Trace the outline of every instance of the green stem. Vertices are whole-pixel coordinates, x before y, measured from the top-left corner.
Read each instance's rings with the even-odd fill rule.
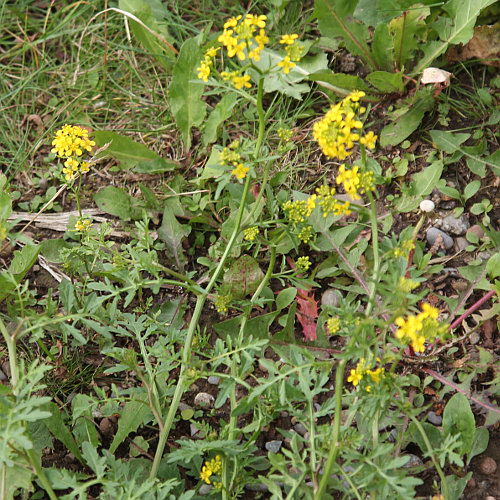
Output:
[[[339,444],[342,407],[343,378],[347,360],[344,359],[339,362],[336,372],[335,381],[335,412],[333,426],[333,434],[331,442],[329,455],[317,490],[314,496],[315,500],[322,500],[325,496],[325,492],[332,470],[340,449],[340,442]]]
[[[372,228],[372,236],[373,258],[374,262],[373,265],[372,278],[369,284],[370,293],[366,311],[366,316],[369,316],[375,303],[376,291],[376,287],[379,279],[380,261],[378,238],[378,226],[375,202],[371,191],[366,191],[370,202],[370,220]]]
[[[408,412],[405,412],[404,405],[401,405],[402,410],[408,415],[417,428],[423,439],[426,446],[428,452],[437,471],[442,483],[445,500],[450,500],[449,491],[447,482],[442,469],[441,468],[438,461],[436,459],[430,442],[427,435],[420,422],[416,417],[412,415]]]
[[[192,344],[195,330],[198,324],[205,301],[223,269],[240,230],[244,210],[251,181],[250,174],[246,178],[235,225],[224,252],[212,277],[205,289],[198,297],[186,336],[182,354],[182,362],[179,377],[166,419],[163,428],[160,432],[158,445],[155,454],[150,474],[150,478],[156,478],[165,447],[181,398],[184,392],[187,380],[186,373],[191,354]],[[263,78],[261,78],[258,85],[257,104],[257,108],[259,119],[259,131],[254,153],[254,158],[258,157],[263,140],[265,127],[264,114],[262,106],[263,88]]]
[[[44,488],[48,495],[51,500],[57,500],[58,498],[51,486],[49,481],[43,471],[42,467],[38,464],[37,458],[33,449],[29,450],[24,450],[30,463],[34,470],[35,470],[37,479],[38,479]]]

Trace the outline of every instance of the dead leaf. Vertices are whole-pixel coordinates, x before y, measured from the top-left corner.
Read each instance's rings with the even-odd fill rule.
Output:
[[[474,36],[465,46],[458,48],[454,47],[450,49],[447,55],[449,61],[465,61],[471,59],[477,59],[483,64],[491,66],[500,67],[500,22],[493,25],[477,26],[474,30]]]
[[[306,341],[313,341],[317,339],[317,325],[316,321],[318,317],[318,304],[314,297],[314,293],[310,289],[309,291],[298,288],[296,300],[298,305],[296,314],[297,318],[302,326],[304,335]]]
[[[447,87],[450,83],[450,77],[453,76],[450,72],[433,67],[429,67],[424,70],[422,74],[421,80],[420,80],[422,84],[438,84],[442,86]]]

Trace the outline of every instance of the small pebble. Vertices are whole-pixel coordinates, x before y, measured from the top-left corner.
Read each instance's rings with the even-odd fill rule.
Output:
[[[432,424],[437,426],[441,425],[442,421],[442,417],[438,415],[433,411],[429,411],[427,415],[427,420]]]
[[[478,225],[477,224],[472,226],[468,229],[466,234],[470,234],[471,233],[476,235],[479,239],[483,238],[484,234],[485,234],[483,229]]]
[[[220,377],[216,376],[209,376],[207,380],[209,384],[218,386],[220,382]]]
[[[280,449],[283,442],[280,440],[273,440],[265,443],[265,446],[266,450],[274,453],[278,453]]]
[[[438,219],[435,221],[435,225],[444,231],[451,233],[458,236],[465,234],[470,225],[466,216],[462,215],[457,218],[452,214],[450,214],[442,219]]]
[[[204,392],[200,392],[195,396],[194,401],[194,405],[198,407],[205,408],[212,408],[214,403],[215,399],[212,395]]]
[[[299,422],[293,426],[293,428],[296,432],[302,436],[304,436],[307,431],[306,427],[301,423]]]
[[[194,436],[201,437],[201,436],[197,436],[200,432],[198,427],[193,423],[191,423],[190,426],[190,433],[191,437],[196,437]]]
[[[340,299],[339,294],[336,290],[332,288],[328,288],[322,295],[321,301],[321,305],[325,306],[329,306],[338,307],[340,303]]]
[[[180,412],[184,411],[185,410],[189,410],[193,408],[189,405],[182,402],[180,402],[178,408]]]
[[[482,461],[480,465],[480,469],[482,473],[486,475],[490,475],[495,473],[497,469],[497,464],[495,460],[493,458],[489,457],[485,457]]]
[[[430,246],[433,246],[436,242],[439,234],[442,238],[444,247],[448,250],[452,248],[454,243],[453,240],[450,236],[439,229],[434,227],[432,227],[427,230],[426,237],[428,242]]]
[[[106,417],[104,417],[99,424],[99,427],[102,434],[106,437],[110,437],[113,433],[113,427],[112,423],[110,419]]]
[[[201,485],[198,491],[198,493],[200,496],[204,496],[208,494],[212,491],[213,487],[212,485],[206,483]]]
[[[7,377],[4,372],[0,369],[0,381],[4,381],[7,380]]]
[[[480,339],[480,335],[478,332],[474,332],[470,335],[469,340],[472,345],[475,345],[479,343],[481,338]]]
[[[491,255],[489,252],[480,252],[477,254],[477,258],[481,261],[484,262],[490,259]]]
[[[407,468],[411,468],[416,467],[423,466],[423,462],[420,457],[417,456],[413,454],[407,454],[406,456],[410,458],[408,462],[402,467]]]
[[[457,251],[461,251],[466,249],[469,245],[470,244],[467,240],[467,239],[461,236],[461,237],[456,238],[455,243]]]

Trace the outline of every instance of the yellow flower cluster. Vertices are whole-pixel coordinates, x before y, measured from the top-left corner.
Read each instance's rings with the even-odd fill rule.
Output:
[[[282,208],[287,214],[291,222],[297,224],[304,222],[306,217],[310,217],[311,214],[316,205],[316,195],[313,195],[306,200],[299,200],[292,202],[289,200],[284,203]]]
[[[363,144],[370,148],[374,148],[377,137],[371,131],[360,139],[359,131],[361,131],[363,125],[358,116],[366,112],[366,108],[359,103],[360,99],[366,95],[361,91],[354,91],[340,102],[332,106],[322,119],[314,124],[313,131],[313,137],[318,143],[323,153],[330,158],[337,158],[341,160],[352,154],[352,149],[355,141],[359,141]]]
[[[439,310],[427,303],[423,303],[420,314],[408,316],[406,320],[402,317],[396,318],[395,323],[399,327],[395,334],[398,339],[411,343],[412,347],[415,352],[424,352],[426,341],[433,341],[439,336],[445,333],[447,329],[447,325],[442,325],[437,321],[439,314]]]
[[[313,237],[315,233],[315,232],[312,226],[307,225],[301,229],[298,235],[299,239],[304,243],[308,243]]]
[[[249,167],[245,167],[241,161],[241,156],[237,150],[239,146],[239,141],[235,140],[226,147],[223,150],[219,155],[219,160],[222,165],[226,165],[231,164],[234,168],[231,172],[231,174],[236,176],[238,180],[239,179],[244,179],[249,171]]]
[[[352,199],[359,199],[358,189],[362,194],[368,191],[372,191],[375,189],[374,182],[374,175],[372,171],[359,173],[359,168],[356,164],[350,169],[346,169],[345,163],[339,167],[339,172],[336,178],[337,185],[342,184],[346,193],[350,195]]]
[[[350,208],[349,210],[350,202],[346,200],[344,203],[340,203],[337,199],[334,198],[336,191],[334,187],[329,188],[328,186],[324,185],[316,189],[317,195],[318,203],[322,210],[323,214],[325,218],[331,213],[337,216],[342,215],[350,215],[351,213]]]
[[[352,383],[356,387],[362,380],[368,376],[372,382],[379,384],[386,370],[382,367],[373,370],[366,368],[367,364],[365,358],[362,358],[357,364],[356,369],[351,369],[350,375],[347,379],[347,381]],[[371,385],[368,384],[363,387],[367,392],[371,392]]]
[[[296,66],[296,62],[299,62],[302,56],[305,48],[301,45],[296,43],[296,39],[298,38],[298,34],[286,34],[281,36],[280,44],[286,45],[285,46],[286,55],[282,61],[278,62],[278,66],[282,68],[285,74],[289,73],[290,69]]]
[[[217,312],[221,313],[225,313],[228,311],[228,307],[230,304],[232,299],[231,294],[223,295],[217,294],[215,300],[215,305]]]
[[[333,335],[334,334],[340,329],[340,319],[336,317],[330,317],[327,321],[327,328],[329,333]]]
[[[79,158],[86,152],[90,152],[92,147],[96,145],[95,141],[89,139],[89,132],[82,127],[65,124],[62,128],[58,130],[52,142],[52,147],[51,152],[57,154],[58,157],[66,159],[62,171],[65,177],[68,182],[74,178],[78,172],[84,173],[89,171],[89,164]]]
[[[287,142],[291,139],[293,135],[293,131],[291,129],[285,128],[279,128],[277,132],[280,139]]]
[[[259,228],[256,226],[245,229],[244,233],[245,237],[244,236],[245,240],[253,242],[255,240],[259,233]]]
[[[204,60],[200,63],[200,67],[197,68],[198,74],[198,78],[203,80],[203,81],[207,82],[213,65],[213,60],[217,54],[219,47],[210,47],[206,52],[204,56]]]
[[[218,455],[213,459],[205,462],[200,473],[200,478],[208,484],[213,484],[214,488],[218,489],[222,488],[221,476],[222,474],[222,461],[220,455]],[[215,475],[215,478],[211,477]]]
[[[296,263],[296,267],[298,272],[302,272],[306,271],[310,268],[311,264],[309,256],[302,256],[297,259]]]
[[[401,276],[399,279],[397,287],[398,289],[399,290],[405,293],[408,293],[412,291],[420,286],[420,284],[418,281],[406,278],[406,277]]]
[[[92,225],[91,221],[88,219],[81,219],[77,221],[75,225],[75,230],[79,232],[86,232]]]
[[[408,260],[409,252],[415,248],[415,243],[411,240],[404,240],[398,247],[394,248],[393,253],[396,258],[400,257],[404,257],[403,258]]]

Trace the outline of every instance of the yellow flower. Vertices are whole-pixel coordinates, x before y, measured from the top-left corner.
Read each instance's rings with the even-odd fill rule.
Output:
[[[306,271],[310,268],[311,264],[309,257],[310,256],[304,256],[298,258],[296,263],[297,271],[301,272],[302,271]]]
[[[223,26],[224,30],[226,30],[230,28],[235,27],[237,26],[238,22],[242,17],[240,14],[239,16],[230,18]]]
[[[298,35],[296,34],[285,34],[281,36],[280,44],[284,44],[291,45],[295,43],[295,41],[298,37]]]
[[[256,226],[253,227],[245,229],[244,234],[245,232],[245,240],[253,242],[256,238],[259,233],[259,228]]]
[[[244,51],[247,46],[247,42],[241,42],[236,44],[235,44],[230,47],[227,47],[227,52],[229,57],[231,58],[235,56],[236,55],[241,61],[245,60],[246,56]]]
[[[231,294],[223,295],[217,294],[215,300],[215,305],[217,312],[221,313],[225,313],[228,311],[228,307],[230,304],[232,299]]]
[[[236,167],[232,172],[231,170],[231,174],[234,175],[239,179],[244,179],[249,171],[249,167],[245,167],[241,162],[234,166]]]
[[[75,230],[81,232],[86,232],[92,225],[91,221],[88,219],[81,219],[77,221],[75,225]]]
[[[351,101],[356,102],[366,95],[365,92],[361,91],[353,91],[348,97]]]
[[[364,135],[366,136],[361,137],[359,141],[360,143],[365,145],[370,149],[374,149],[376,145],[377,136],[371,131]]]
[[[209,65],[205,62],[203,60],[200,64],[200,67],[197,68],[197,77],[207,83],[208,79],[211,69]]]
[[[360,177],[358,173],[359,166],[354,166],[351,170],[346,170],[345,165],[341,165],[339,169],[339,174],[336,179],[337,184],[343,184],[345,192],[350,195],[354,199],[358,199],[360,198],[357,192],[358,187],[360,183]]]
[[[327,326],[329,333],[333,335],[334,334],[340,329],[340,319],[335,317],[332,317],[327,320]]]
[[[311,240],[315,233],[314,234],[314,230],[311,226],[307,226],[303,228],[302,228],[298,235],[299,239],[304,243],[308,243],[309,240]]]
[[[96,143],[88,138],[89,131],[79,126],[72,126],[67,124],[57,131],[52,143],[53,148],[51,150],[52,153],[56,153],[60,158],[75,156],[82,156],[84,150],[90,152]]]
[[[236,89],[240,89],[243,87],[247,88],[251,88],[251,84],[249,83],[250,79],[250,77],[248,74],[241,76],[234,76],[232,80],[232,82]]]
[[[256,26],[259,28],[265,28],[266,24],[267,17],[266,15],[262,15],[256,16],[258,15],[247,14],[245,20],[245,22],[247,22]]]
[[[220,481],[222,470],[222,461],[220,455],[217,455],[216,458],[205,462],[200,473],[200,478],[208,484],[212,483],[217,489],[220,482],[220,487],[223,484]],[[216,480],[212,479],[211,480],[212,476],[216,476]]]
[[[293,62],[291,62],[291,60],[289,56],[286,56],[282,61],[278,62],[278,66],[282,68],[284,73],[287,74],[289,73],[291,68],[295,67],[297,65]]]

